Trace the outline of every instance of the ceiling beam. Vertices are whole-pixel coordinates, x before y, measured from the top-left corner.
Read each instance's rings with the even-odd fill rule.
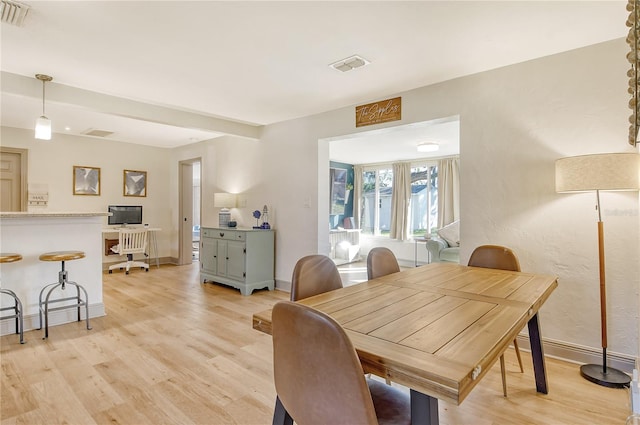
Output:
[[[150,122],[186,128],[217,132],[235,136],[259,140],[262,126],[242,123],[234,121],[142,102],[77,88],[57,83],[55,81],[46,83],[46,101],[59,104],[68,105],[102,113]],[[42,99],[42,83],[34,77],[29,77],[2,71],[1,76],[1,91],[5,93],[38,99]]]

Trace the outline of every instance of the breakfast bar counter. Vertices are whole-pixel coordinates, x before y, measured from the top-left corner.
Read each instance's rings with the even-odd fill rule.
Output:
[[[86,288],[89,300],[89,315],[93,317],[104,316],[104,308],[102,290],[102,254],[101,247],[104,218],[109,213],[101,212],[0,212],[0,251],[21,254],[23,258],[20,262],[1,264],[0,278],[3,288],[13,290],[21,300],[24,308],[24,330],[39,328],[38,309],[39,292],[46,285],[57,281],[60,263],[39,261],[39,256],[45,252],[74,250],[85,252],[84,258],[68,263],[67,268],[70,280],[74,281]],[[67,310],[51,313],[49,326],[76,321],[75,312]],[[0,335],[14,333],[12,321],[5,320],[0,323]],[[3,306],[6,301],[3,297]]]

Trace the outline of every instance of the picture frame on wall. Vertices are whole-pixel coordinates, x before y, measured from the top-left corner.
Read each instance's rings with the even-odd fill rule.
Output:
[[[96,167],[82,166],[73,166],[73,195],[79,195],[100,196],[100,175],[101,169]]]
[[[131,170],[124,170],[123,179],[123,196],[142,197],[147,197],[147,171]]]

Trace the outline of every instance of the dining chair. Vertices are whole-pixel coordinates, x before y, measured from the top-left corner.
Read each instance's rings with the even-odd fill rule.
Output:
[[[274,377],[277,396],[276,405],[276,414],[283,414],[281,407],[285,410],[285,424],[294,421],[297,425],[323,424],[409,424],[411,420],[409,394],[399,389],[365,377],[362,366],[355,349],[343,328],[330,316],[303,304],[287,301],[280,301],[272,308],[272,321]]]
[[[309,255],[298,260],[294,268],[291,286],[290,300],[295,301],[343,287],[342,280],[336,265],[329,257],[322,255]]]
[[[367,257],[367,275],[369,280],[388,275],[392,273],[399,272],[400,270],[396,257],[390,249],[383,247],[377,247],[370,250]]]
[[[483,245],[477,247],[472,253],[468,263],[469,266],[514,271],[520,271],[520,267],[518,259],[514,252],[507,247],[495,245]],[[500,358],[501,371],[504,397],[507,397],[506,376],[504,357],[504,353]],[[519,365],[521,372],[524,372],[522,361],[516,338],[513,342]]]

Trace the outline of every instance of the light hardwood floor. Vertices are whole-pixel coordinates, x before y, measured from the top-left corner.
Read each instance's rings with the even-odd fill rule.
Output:
[[[277,300],[289,298],[286,292],[261,290],[248,297],[241,296],[237,290],[219,285],[199,283],[197,263],[190,266],[165,266],[145,272],[135,270],[129,275],[118,273],[104,275],[104,301],[108,316],[92,320],[93,330],[87,332],[83,322],[51,327],[49,340],[43,342],[40,330],[25,333],[27,344],[19,345],[17,334],[0,337],[1,388],[0,423],[5,424],[270,424],[275,397],[272,374],[272,349],[270,336],[251,329],[252,313],[271,307]],[[536,394],[530,356],[524,351],[525,373],[520,374],[513,351],[506,352],[509,398],[502,397],[499,365],[495,364],[491,371],[460,406],[439,402],[440,424],[623,424],[629,411],[628,391],[600,387],[581,378],[576,365],[547,358],[550,394]]]

